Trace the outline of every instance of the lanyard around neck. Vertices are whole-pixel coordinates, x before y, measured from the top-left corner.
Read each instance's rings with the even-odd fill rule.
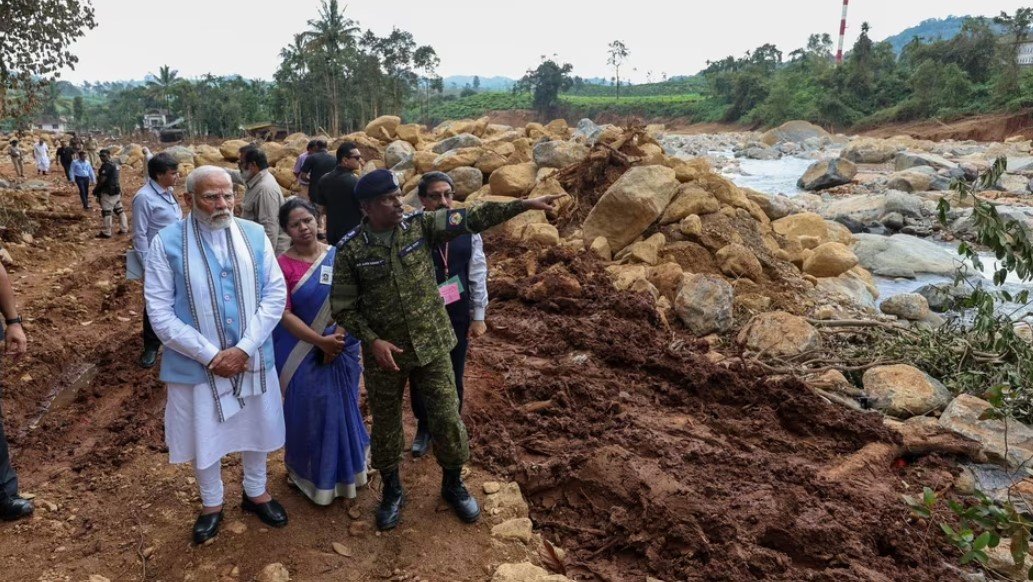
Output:
[[[177,204],[173,196],[166,197],[167,191],[163,190],[159,190],[155,185],[156,183],[150,180],[149,184],[152,189],[162,200],[171,205],[175,205]]]

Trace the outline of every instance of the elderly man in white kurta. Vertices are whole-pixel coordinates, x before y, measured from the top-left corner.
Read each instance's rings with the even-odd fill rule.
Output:
[[[261,225],[233,218],[234,195],[230,175],[220,167],[204,166],[195,169],[187,179],[186,201],[192,212],[183,220],[166,227],[153,238],[146,261],[145,292],[146,305],[153,329],[166,348],[159,375],[167,385],[168,394],[165,417],[166,440],[172,463],[194,463],[203,509],[193,529],[194,543],[203,543],[217,534],[222,518],[223,492],[221,457],[241,451],[244,471],[242,509],[255,513],[267,524],[278,528],[287,524],[286,512],[266,490],[267,454],[284,445],[285,428],[271,336],[285,309],[286,287],[272,247]]]

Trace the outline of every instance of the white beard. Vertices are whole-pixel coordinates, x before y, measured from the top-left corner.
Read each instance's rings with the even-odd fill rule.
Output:
[[[195,205],[192,210],[192,212],[199,222],[211,230],[221,230],[229,227],[233,217],[232,212],[228,211],[222,211],[216,216],[211,215],[200,209]]]

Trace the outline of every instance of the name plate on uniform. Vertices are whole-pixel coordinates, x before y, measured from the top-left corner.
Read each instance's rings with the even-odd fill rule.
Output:
[[[461,295],[463,288],[460,278],[458,276],[454,276],[438,286],[440,296],[441,296],[446,306],[457,302],[461,299]]]

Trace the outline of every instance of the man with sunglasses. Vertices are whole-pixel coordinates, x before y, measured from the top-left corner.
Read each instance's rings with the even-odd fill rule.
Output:
[[[487,283],[487,263],[480,234],[463,234],[447,242],[437,245],[432,251],[437,283],[442,286],[451,280],[459,280],[459,292],[454,302],[447,304],[446,309],[458,342],[450,353],[460,411],[462,410],[465,364],[470,340],[486,333],[485,314],[488,302]],[[418,200],[426,212],[453,207],[454,183],[451,177],[441,172],[429,172],[423,176],[418,186]],[[426,404],[423,396],[415,386],[410,385],[412,411],[417,421],[417,430],[411,449],[412,456],[418,458],[426,454],[431,441]]]
[[[318,183],[313,182],[311,199],[317,206],[326,223],[325,229],[327,242],[333,246],[348,232],[358,226],[362,219],[362,211],[354,195],[355,186],[359,180],[357,174],[362,167],[363,157],[353,142],[344,142],[338,148],[336,154],[337,166],[321,178]]]

